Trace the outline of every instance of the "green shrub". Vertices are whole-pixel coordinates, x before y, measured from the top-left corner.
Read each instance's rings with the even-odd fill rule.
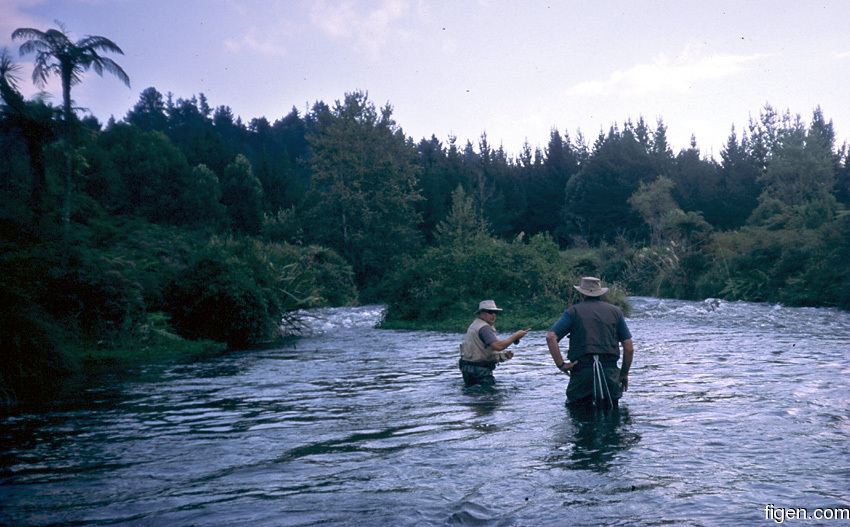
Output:
[[[298,260],[301,267],[314,287],[317,298],[317,305],[333,307],[355,305],[358,300],[358,293],[354,278],[354,272],[351,266],[334,250],[319,246],[312,245],[302,248],[297,248],[300,253]],[[292,246],[284,246],[292,250],[296,249]]]
[[[554,322],[556,316],[580,297],[573,287],[581,278],[568,266],[551,237],[539,233],[526,242],[519,237],[511,243],[479,235],[464,246],[456,243],[430,248],[419,260],[412,262],[392,276],[388,293],[388,311],[382,326],[388,328],[426,328],[461,331],[467,326],[482,299],[493,299],[505,310],[500,318],[500,327],[538,326],[548,321]],[[627,306],[622,289],[616,288],[608,294],[614,302]]]
[[[280,297],[274,290],[273,266],[271,262],[263,261],[258,251],[238,246],[242,242],[214,239],[177,278],[169,295],[169,304],[173,323],[178,333],[190,339],[209,339],[226,343],[232,347],[243,347],[253,342],[270,338],[282,312],[279,305]]]
[[[57,271],[54,285],[57,296],[61,296],[66,311],[62,313],[63,318],[72,319],[85,340],[113,345],[127,337],[131,338],[134,331],[144,318],[146,307],[142,293],[142,286],[132,278],[135,263],[121,258],[111,258],[104,254],[91,254],[91,261],[74,261],[68,271]]]
[[[161,310],[165,302],[165,289],[186,266],[190,255],[200,245],[200,236],[171,227],[159,227],[140,220],[120,221],[96,222],[75,229],[80,235],[72,249],[67,267],[55,266],[49,273],[50,294],[43,299],[51,314],[68,325],[82,339],[98,346],[130,348],[139,337],[137,328],[146,322],[147,312]]]
[[[313,247],[305,249],[288,245],[265,243],[249,238],[214,238],[176,278],[168,295],[168,308],[174,327],[179,334],[192,339],[209,339],[226,343],[231,347],[243,347],[268,340],[288,331],[298,330],[298,321],[287,315],[297,310],[335,302],[341,305],[356,302],[356,296],[351,269],[334,251]]]
[[[47,281],[46,270],[42,264],[31,255],[6,253],[0,263],[0,337],[0,404],[7,404],[41,395],[49,391],[58,380],[77,370],[77,365],[64,343],[72,341],[72,335],[40,305],[40,295],[48,289],[45,285]]]
[[[715,296],[729,299],[759,302],[779,302],[789,305],[828,306],[847,307],[847,292],[850,288],[850,268],[846,265],[850,254],[846,241],[850,232],[850,218],[840,215],[814,229],[806,228],[792,216],[788,223],[796,223],[797,227],[776,228],[776,223],[760,226],[748,226],[736,231],[717,234],[705,270],[696,280],[696,293],[704,296]]]

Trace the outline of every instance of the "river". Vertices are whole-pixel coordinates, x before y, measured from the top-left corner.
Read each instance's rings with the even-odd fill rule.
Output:
[[[87,381],[39,407],[22,407],[0,418],[0,525],[267,526],[361,525],[366,526],[446,525],[575,526],[628,525],[740,526],[783,523],[791,525],[846,525],[850,522],[813,518],[840,516],[850,505],[850,312],[721,301],[691,302],[632,297],[633,313],[628,322],[637,348],[628,391],[616,412],[589,417],[570,413],[564,405],[567,376],[557,372],[546,349],[543,331],[531,332],[515,349],[515,358],[496,370],[496,389],[464,388],[456,364],[460,334],[373,329],[383,313],[381,306],[316,310],[312,332],[286,348],[222,354],[197,363],[160,363]],[[805,521],[785,519],[792,507],[812,515]],[[503,336],[516,328],[498,328]]]

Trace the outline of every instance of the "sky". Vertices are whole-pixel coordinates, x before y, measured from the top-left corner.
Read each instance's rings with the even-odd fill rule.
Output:
[[[545,149],[553,128],[575,140],[580,132],[591,146],[600,133],[643,118],[653,130],[663,121],[674,154],[689,147],[693,136],[703,156],[718,158],[734,127],[739,141],[751,119],[758,119],[766,105],[809,123],[818,106],[837,133],[836,147],[850,141],[850,36],[850,10],[844,0],[585,1],[417,0],[0,0],[0,48],[7,46],[21,66],[20,90],[30,97],[38,91],[30,81],[33,55],[20,57],[10,34],[19,26],[46,30],[62,21],[74,40],[90,35],[105,36],[122,48],[124,55],[108,54],[129,74],[131,88],[107,73],[101,78],[91,71],[72,91],[74,102],[105,123],[111,116],[122,120],[148,86],[182,100],[203,93],[212,107],[227,106],[246,123],[260,116],[272,122],[297,109],[302,116],[319,100],[332,106],[349,92],[364,91],[378,108],[391,104],[395,121],[414,142],[434,136],[445,144],[454,136],[461,147],[469,140],[477,147],[483,133],[489,144],[516,158],[525,146]],[[61,85],[54,77],[45,88],[55,105],[61,103]]]

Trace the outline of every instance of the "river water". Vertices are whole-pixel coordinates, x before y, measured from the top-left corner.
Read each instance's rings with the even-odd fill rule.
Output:
[[[630,388],[617,411],[602,415],[577,415],[564,408],[566,376],[557,372],[546,349],[543,331],[532,332],[515,349],[515,358],[496,370],[496,389],[465,388],[456,367],[459,334],[376,330],[382,306],[318,310],[310,335],[283,349],[228,353],[191,364],[162,363],[89,381],[37,408],[20,408],[0,420],[0,525],[288,526],[329,525],[399,526],[410,525],[680,525],[707,526],[777,524],[780,511],[805,508],[810,515],[840,515],[850,504],[850,312],[746,303],[694,302],[633,298],[633,314],[628,320],[636,348]],[[788,525],[848,525],[850,521],[787,520]],[[500,328],[502,336],[518,328]]]

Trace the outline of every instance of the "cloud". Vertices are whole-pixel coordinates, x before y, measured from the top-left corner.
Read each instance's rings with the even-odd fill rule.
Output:
[[[608,79],[599,81],[589,81],[575,85],[569,92],[574,95],[637,94],[644,94],[678,92],[685,92],[701,82],[726,78],[744,71],[746,64],[768,56],[763,54],[743,55],[716,54],[705,57],[698,56],[686,49],[676,60],[671,60],[664,55],[659,55],[650,64],[639,64],[625,71],[620,70],[613,72]]]
[[[836,59],[841,59],[841,60],[845,59],[850,58],[850,51],[845,51],[847,52],[838,52],[834,55]]]
[[[247,51],[257,52],[263,55],[274,56],[283,56],[287,55],[288,51],[285,47],[273,42],[271,38],[259,39],[256,35],[256,30],[252,28],[241,40],[227,39],[224,44],[229,51],[236,53]]]
[[[42,28],[44,21],[40,20],[25,13],[26,9],[34,7],[43,2],[36,0],[0,0],[0,38],[0,47],[14,47],[16,51],[19,43],[12,43],[11,38],[11,33],[16,29],[22,27],[31,27]],[[54,24],[50,20],[51,28]]]
[[[327,5],[325,2],[321,1],[315,4],[313,9],[311,18],[313,23],[326,33],[333,37],[346,38],[350,37],[352,33],[352,28],[357,22],[358,18],[350,2],[345,2],[335,5]]]
[[[396,38],[406,38],[406,33],[398,24],[408,13],[408,2],[404,0],[384,0],[380,7],[364,14],[359,14],[361,10],[353,2],[347,1],[330,4],[324,1],[319,1],[314,5],[311,16],[312,23],[331,37],[342,39],[354,40],[358,46],[373,56],[377,55],[387,43]]]

